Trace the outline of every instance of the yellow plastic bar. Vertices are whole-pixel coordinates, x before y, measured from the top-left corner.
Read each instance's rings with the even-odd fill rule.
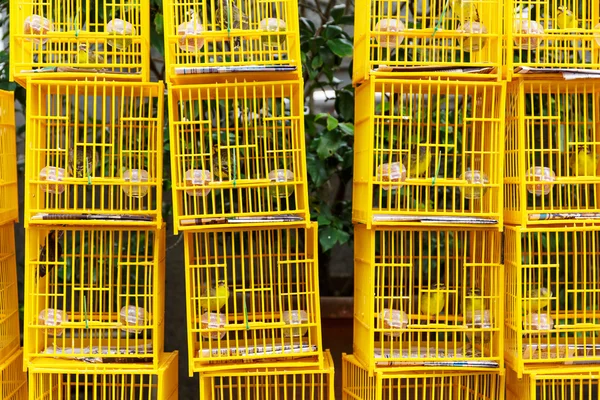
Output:
[[[355,241],[361,245],[355,247],[354,355],[371,375],[378,368],[392,368],[404,371],[428,370],[433,367],[443,369],[480,370],[484,369],[498,371],[503,368],[503,330],[504,326],[503,267],[500,263],[501,245],[501,233],[493,230],[460,230],[450,227],[440,228],[426,227],[402,229],[396,227],[367,229],[364,225],[355,225]]]
[[[10,0],[11,15],[10,37],[11,59],[10,78],[25,88],[27,77],[35,78],[65,80],[74,80],[92,76],[101,77],[112,80],[135,81],[150,81],[150,1],[130,2],[111,0],[99,3],[92,0],[73,0],[48,2],[44,0]]]
[[[353,84],[365,83],[372,75],[380,76],[393,75],[416,76],[424,72],[437,76],[470,76],[476,79],[493,79],[500,80],[502,75],[502,16],[504,4],[502,0],[476,0],[464,2],[436,1],[422,4],[409,0],[356,0],[355,9],[360,11],[355,14],[354,39]],[[485,73],[465,74],[460,70],[464,67],[473,67],[479,69],[486,69]]]
[[[474,81],[457,81],[438,79],[387,79],[371,77],[368,82],[356,88],[355,141],[353,191],[353,222],[371,226],[393,225],[418,226],[424,223],[440,225],[451,223],[455,226],[465,228],[481,226],[502,229],[503,167],[505,83]]]
[[[299,27],[298,4],[292,0],[270,0],[262,1],[235,0],[228,2],[201,0],[184,1],[180,0],[168,0],[163,3],[166,75],[168,81],[177,84],[207,82],[213,82],[217,74],[223,71],[237,69],[251,79],[264,80],[272,79],[274,68],[287,68],[275,73],[294,79],[300,78],[302,74]],[[256,73],[255,67],[271,69]]]
[[[254,82],[233,80],[224,83],[189,85],[170,85],[169,93],[170,136],[174,231],[226,226],[230,227],[287,223],[307,225],[310,221],[308,199],[304,121],[303,87],[300,81],[282,81]]]
[[[505,393],[505,379],[504,372],[471,372],[452,370],[448,371],[435,369],[417,372],[390,368],[377,368],[372,375],[354,355],[342,354],[342,400],[376,400],[393,399],[397,400],[430,399],[459,400],[465,399],[496,400],[503,400]]]
[[[69,400],[101,400],[110,399],[131,400],[178,399],[178,352],[164,353],[155,369],[144,368],[138,364],[97,364],[81,363],[76,361],[60,360],[53,362],[36,359],[29,366],[29,386],[30,400],[54,399]]]
[[[40,227],[26,229],[24,347],[26,363],[36,358],[76,360],[82,364],[91,361],[108,362],[115,359],[127,362],[147,363],[146,369],[156,367],[163,352],[164,340],[165,264],[165,235],[164,224],[161,230],[79,226]]]
[[[227,228],[185,233],[186,286],[189,360],[190,373],[243,369],[248,365],[244,363],[250,361],[264,367],[291,365],[322,368],[323,362],[317,259],[317,223],[312,223],[309,228],[290,228],[282,227],[260,228]]]
[[[27,120],[26,133],[28,139],[26,145],[25,226],[35,225],[78,224],[124,226],[153,226],[158,228],[162,225],[163,131],[163,110],[164,88],[162,83],[132,83],[91,80],[70,82],[30,80],[28,84]]]

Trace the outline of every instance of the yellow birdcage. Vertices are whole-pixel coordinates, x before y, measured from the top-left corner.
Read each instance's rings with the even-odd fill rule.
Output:
[[[0,90],[0,224],[10,221],[18,221],[18,201],[14,200],[18,198],[17,169],[17,159],[14,102],[14,92]]]
[[[317,224],[313,223],[309,228],[233,228],[185,233],[186,280],[189,363],[190,373],[246,368],[249,362],[260,363],[261,367],[281,366],[293,359],[303,358],[293,362],[296,366],[321,368],[323,364],[317,258]]]
[[[600,123],[600,81],[593,80],[518,80],[511,84],[508,91],[508,109],[505,151],[505,222],[523,226],[555,223],[573,220],[580,222],[600,222]]]
[[[149,1],[133,2],[118,0],[99,2],[92,0],[45,1],[41,0],[10,0],[10,81],[14,80],[24,87],[28,77],[66,80],[79,79],[85,75],[93,74],[107,79],[149,81],[150,55],[150,5]]]
[[[490,400],[504,400],[505,380],[503,373],[495,372],[467,372],[435,370],[417,372],[396,369],[388,370],[376,369],[372,375],[359,361],[354,355],[342,354],[342,400],[397,400],[430,399],[459,400],[467,399]]]
[[[81,224],[83,220],[92,225],[96,224],[120,226],[127,225],[151,225],[159,228],[162,223],[162,164],[164,135],[163,118],[164,89],[162,83],[140,83],[96,81],[30,81],[27,86],[27,95],[25,213],[25,226],[32,224]]]
[[[502,229],[502,164],[505,90],[505,83],[488,82],[455,81],[438,79],[420,80],[380,79],[373,78],[356,89],[357,112],[355,122],[354,188],[353,193],[353,222],[368,225],[419,225],[423,222],[468,227],[483,225]]]
[[[324,352],[324,365],[322,369],[296,367],[293,363],[280,367],[275,366],[267,368],[247,365],[247,367],[240,371],[225,370],[203,373],[200,378],[200,400],[258,399],[323,400],[335,400],[334,385],[334,363],[328,350]]]
[[[1,365],[0,363],[0,399],[5,400],[27,400],[28,396],[27,389],[27,374],[23,368],[23,353],[21,349],[14,351],[7,359],[6,357]]]
[[[356,84],[368,79],[370,75],[385,76],[401,73],[405,75],[417,75],[427,71],[438,76],[456,76],[457,72],[483,79],[489,78],[500,79],[502,60],[502,18],[503,4],[502,0],[444,1],[435,1],[418,3],[411,0],[392,1],[388,0],[358,0],[355,5],[355,15],[353,81]]]
[[[354,339],[354,354],[370,373],[377,368],[419,370],[428,369],[434,366],[439,369],[498,369],[503,367],[503,266],[500,262],[501,244],[501,233],[493,230],[478,230],[460,231],[452,228],[368,229],[363,225],[355,225],[355,252]]]
[[[587,69],[591,71],[600,69],[600,8],[597,0],[562,0],[558,2],[542,2],[535,0],[511,0],[506,2],[505,16],[507,72],[509,78],[532,69]]]
[[[37,358],[79,360],[90,362],[145,362],[149,368],[156,367],[163,352],[165,285],[165,235],[164,227],[160,230],[127,230],[123,228],[98,228],[67,226],[31,228],[26,230],[24,343],[25,361]]]
[[[0,360],[4,360],[7,356],[15,351],[20,345],[19,305],[17,273],[15,249],[15,242],[14,225],[12,221],[0,226]],[[4,398],[0,395],[0,399]]]
[[[302,73],[301,67],[298,4],[291,0],[272,0],[256,2],[247,0],[193,0],[189,1],[169,0],[164,3],[164,23],[166,76],[167,82],[181,84],[186,82],[195,83],[202,81],[213,82],[216,74],[224,72],[246,73],[256,79],[269,79],[275,71],[280,79],[298,79]]]
[[[309,217],[304,123],[303,88],[300,82],[251,82],[234,80],[230,82],[203,85],[173,86],[169,87],[170,141],[173,196],[174,231],[196,229],[204,225],[227,225],[248,226],[261,224],[309,222]]]
[[[153,400],[157,399],[172,400],[178,400],[178,351],[170,353],[164,353],[156,369],[147,369],[138,364],[80,364],[73,361],[63,360],[50,360],[34,359],[29,366],[29,388],[30,400],[45,400],[49,399],[74,400],[107,400],[111,399],[128,400]]]
[[[507,367],[506,382],[507,400],[540,400],[595,399],[600,397],[600,381],[599,383],[600,368],[596,367],[585,366],[569,367],[553,365],[551,369],[546,369],[542,371],[535,369],[530,372],[525,373],[521,379],[517,378],[517,373],[511,369]]]
[[[531,367],[544,366],[550,370],[556,363],[567,364],[582,362],[600,364],[600,245],[600,230],[591,226],[549,226],[529,228],[505,226],[504,258],[506,267],[505,289],[505,321],[506,343],[505,360],[520,376]]]

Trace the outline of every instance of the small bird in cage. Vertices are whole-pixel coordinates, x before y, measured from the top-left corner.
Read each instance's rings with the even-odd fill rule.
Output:
[[[231,154],[228,149],[221,149],[219,152],[219,147],[216,143],[213,147],[212,164],[213,170],[212,172],[213,176],[217,177],[221,180],[227,180],[231,179],[231,173],[230,162],[233,168],[233,173],[235,173],[235,161],[236,163],[235,155],[232,151]]]
[[[575,14],[565,6],[561,6],[557,8],[556,17],[556,21],[558,28],[562,30],[573,29],[578,29],[578,22]]]
[[[403,164],[406,165],[407,173],[409,177],[417,177],[425,175],[429,170],[431,165],[432,157],[430,147],[424,144],[419,144],[421,145],[411,147],[410,157],[404,156],[403,160]]]
[[[228,287],[225,281],[221,280],[217,282],[216,287],[211,287],[208,291],[206,287],[204,287],[201,293],[200,297],[203,297],[200,301],[200,306],[201,312],[208,311],[213,311],[217,312],[226,305],[229,298],[230,294]]]
[[[541,287],[540,289],[536,289],[532,290],[527,294],[527,298],[522,300],[522,306],[524,314],[528,314],[529,312],[536,313],[541,310],[545,309],[549,304],[553,293],[545,287]]]
[[[216,26],[220,27],[221,30],[235,30],[240,29],[245,30],[249,30],[249,18],[237,6],[234,0],[219,0],[218,4],[214,12],[214,21]],[[239,48],[241,41],[239,37],[234,37],[234,48]]]
[[[80,44],[78,48],[77,59],[78,57],[78,63],[83,64],[100,64],[104,63],[104,58],[86,45],[87,44]]]
[[[597,176],[597,167],[600,160],[600,154],[595,154],[590,147],[586,146],[578,146],[577,151],[570,153],[570,157],[569,165],[573,174],[577,176]]]
[[[84,178],[92,175],[98,162],[99,158],[98,153],[94,151],[92,147],[78,147],[76,154],[71,147],[68,152],[68,170],[69,176],[73,176],[77,178]]]
[[[442,312],[445,307],[445,292],[444,294],[445,284],[437,284],[433,286],[432,290],[422,293],[419,300],[420,306],[420,312],[425,315],[432,316],[438,315]]]
[[[455,17],[457,17],[461,23],[466,21],[471,22],[481,22],[480,19],[475,0],[451,0],[450,6]]]
[[[45,240],[45,244],[41,247],[38,259],[39,262],[56,262],[61,258],[63,254],[63,250],[62,246],[59,242],[63,235],[64,235],[64,231],[51,230]],[[46,265],[39,265],[39,277],[41,278],[45,276],[47,272]],[[50,269],[54,266],[53,265],[49,265]]]

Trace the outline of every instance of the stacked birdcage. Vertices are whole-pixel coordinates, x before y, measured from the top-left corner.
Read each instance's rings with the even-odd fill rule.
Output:
[[[11,15],[11,77],[27,89],[25,161],[25,262],[24,369],[30,372],[29,397],[38,399],[54,396],[70,399],[97,398],[146,399],[177,397],[177,353],[164,353],[165,249],[165,227],[161,216],[162,204],[164,89],[162,82],[149,82],[149,1],[100,3],[89,0],[69,2],[30,1],[13,4]]]
[[[517,398],[594,398],[598,383],[597,374],[600,361],[600,290],[597,285],[600,230],[600,206],[597,199],[600,150],[600,123],[598,108],[600,100],[600,4],[594,0],[547,2],[528,0],[511,0],[505,13],[508,83],[504,182],[505,232],[505,355],[508,368],[508,395]]]
[[[17,156],[16,147],[15,116],[14,97],[13,92],[1,91],[0,92],[0,398],[10,400],[27,400],[27,376],[22,367],[23,355],[20,345],[19,303],[16,258],[15,235],[14,229],[18,218]]]
[[[243,0],[193,1],[170,0],[164,3],[166,72],[168,80],[174,230],[184,235],[189,373],[200,373],[201,399],[216,399],[243,396],[333,399],[333,365],[329,354],[322,349],[317,256],[317,225],[310,222],[308,198],[304,124],[304,88],[301,71],[298,2],[290,0],[256,2]]]
[[[501,259],[501,232],[503,224],[503,140],[506,87],[502,78],[502,2],[494,0],[431,2],[422,6],[410,1],[363,1],[356,3],[355,38],[354,77],[356,100],[354,159],[353,220],[355,229],[354,355],[344,355],[344,398],[363,399],[438,398],[458,399],[467,396],[499,400],[504,395],[503,330],[503,267]]]

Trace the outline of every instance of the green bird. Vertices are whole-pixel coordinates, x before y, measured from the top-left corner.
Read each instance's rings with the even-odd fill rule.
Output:
[[[83,147],[78,147],[76,154],[71,147],[68,152],[68,170],[69,176],[73,176],[77,178],[83,178],[92,175],[99,160],[99,156],[97,152],[94,151],[92,147],[85,147],[85,151]]]
[[[219,27],[222,30],[236,30],[240,29],[245,30],[249,30],[249,18],[237,6],[234,0],[218,0],[219,2],[215,10],[215,25]],[[235,49],[239,48],[241,41],[239,37],[234,37],[233,39]]]

